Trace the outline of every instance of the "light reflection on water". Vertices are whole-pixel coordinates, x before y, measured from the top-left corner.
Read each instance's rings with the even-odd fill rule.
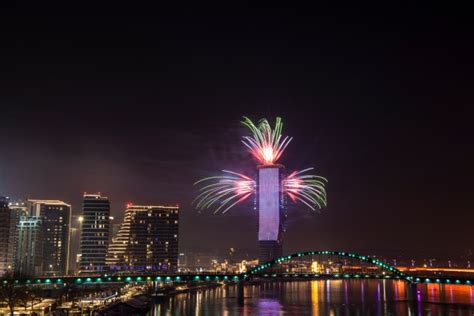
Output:
[[[444,315],[452,313],[456,315],[474,315],[474,291],[472,286],[432,284],[419,284],[415,302],[407,301],[410,290],[405,282],[389,280],[317,280],[309,281],[270,282],[257,285],[249,285],[244,287],[244,300],[239,302],[237,298],[237,286],[229,286],[188,294],[182,294],[152,307],[149,315],[299,315]]]

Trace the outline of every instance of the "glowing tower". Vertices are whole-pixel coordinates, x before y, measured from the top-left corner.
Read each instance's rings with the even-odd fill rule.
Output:
[[[257,194],[259,221],[258,240],[260,261],[267,261],[282,255],[282,221],[285,208],[286,196],[293,202],[301,202],[313,210],[326,206],[326,193],[325,188],[326,178],[305,173],[313,168],[293,172],[284,177],[284,167],[276,163],[292,139],[288,136],[283,137],[281,133],[283,124],[278,116],[273,129],[265,118],[255,124],[248,118],[244,117],[243,124],[250,129],[252,136],[243,136],[242,141],[252,155],[258,162],[258,181],[239,173],[223,170],[224,175],[210,177],[199,180],[194,184],[201,184],[200,193],[195,200],[197,209],[204,209],[215,208],[215,213],[220,211],[224,213],[237,204],[244,201],[253,194]]]
[[[284,206],[282,199],[280,184],[280,177],[282,166],[274,165],[276,166],[263,166],[258,168],[258,200],[259,220],[258,243],[258,251],[260,261],[268,261],[282,255],[282,213]]]

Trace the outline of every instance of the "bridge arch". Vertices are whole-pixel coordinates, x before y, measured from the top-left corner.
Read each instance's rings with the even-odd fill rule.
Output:
[[[393,266],[385,263],[377,259],[355,253],[342,251],[312,251],[300,252],[289,255],[283,256],[267,262],[258,265],[250,270],[245,274],[246,278],[256,275],[261,271],[265,269],[275,265],[292,259],[297,258],[308,256],[321,255],[335,255],[335,256],[352,258],[378,266],[398,278],[403,279],[410,283],[413,282],[413,278],[407,275]]]

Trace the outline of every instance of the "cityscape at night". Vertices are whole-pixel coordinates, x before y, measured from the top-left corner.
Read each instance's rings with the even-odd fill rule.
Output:
[[[361,4],[345,6],[288,7],[240,6],[207,8],[182,5],[178,8],[117,3],[113,9],[101,4],[94,6],[11,3],[1,6],[2,39],[0,84],[0,315],[443,315],[474,315],[474,214],[472,204],[474,165],[473,29],[467,8],[389,4],[364,8]]]

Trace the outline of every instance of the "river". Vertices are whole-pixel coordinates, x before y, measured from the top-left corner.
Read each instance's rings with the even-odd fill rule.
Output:
[[[409,288],[405,282],[396,280],[316,280],[312,281],[281,281],[269,282],[258,285],[245,285],[243,302],[237,299],[237,287],[232,285],[206,290],[196,293],[180,294],[152,307],[148,315],[303,315],[431,315],[474,315],[474,286],[430,284],[419,284],[415,302],[407,300]]]

